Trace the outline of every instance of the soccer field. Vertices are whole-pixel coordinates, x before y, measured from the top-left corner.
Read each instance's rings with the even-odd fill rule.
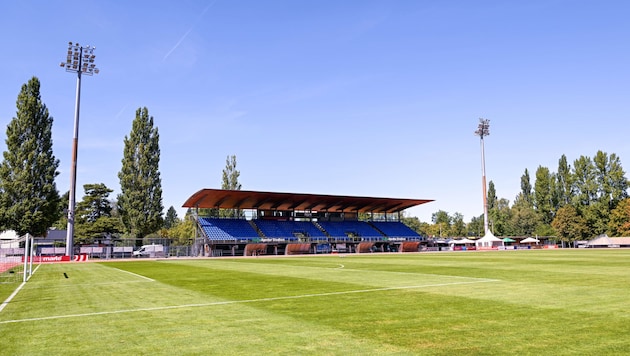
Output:
[[[305,256],[295,257],[259,257],[51,264],[40,265],[31,278],[0,312],[0,354],[117,354],[324,355],[543,354],[547,355],[578,354],[630,354],[630,312],[627,301],[630,294],[630,249],[568,249],[509,251]],[[5,300],[20,284],[0,284],[0,299]]]

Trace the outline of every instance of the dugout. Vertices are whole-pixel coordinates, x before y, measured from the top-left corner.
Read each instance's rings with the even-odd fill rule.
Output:
[[[213,256],[285,255],[300,254],[389,252],[417,250],[424,238],[401,222],[402,212],[408,208],[433,201],[428,199],[387,198],[255,191],[210,189],[202,189],[192,195],[182,206],[191,210],[196,224],[195,248],[198,255]]]

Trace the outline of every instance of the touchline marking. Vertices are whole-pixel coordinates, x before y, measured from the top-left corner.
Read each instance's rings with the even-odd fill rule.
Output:
[[[10,296],[1,304],[0,305],[0,313],[5,308],[18,293],[24,286],[27,282],[22,282]],[[37,267],[33,270],[31,275],[28,277],[27,281],[36,272],[41,265],[37,265]]]
[[[397,290],[413,289],[470,284],[496,282],[501,280],[489,280],[470,281],[434,284],[411,286],[392,287],[347,291],[334,292],[314,294],[308,294],[293,296],[275,297],[234,301],[226,301],[207,303],[191,304],[157,307],[132,309],[76,314],[61,315],[45,317],[0,321],[0,325],[4,324],[51,320],[59,319],[84,317],[139,312],[168,310],[188,308],[193,308],[224,305],[252,303],[297,299],[318,297],[350,294]]]
[[[10,296],[1,304],[0,305],[0,312],[4,309],[24,286],[26,283],[27,282],[22,282]]]
[[[139,278],[140,278],[144,279],[148,281],[155,282],[155,280],[151,278],[138,274],[129,271],[123,270],[115,267],[107,266],[109,267],[117,270],[123,272],[130,274]]]

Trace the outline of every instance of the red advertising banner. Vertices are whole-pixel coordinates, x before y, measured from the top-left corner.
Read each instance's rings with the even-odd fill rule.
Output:
[[[67,256],[33,256],[32,258],[33,262],[47,263],[52,262],[69,262],[71,257]],[[88,255],[75,255],[74,257],[74,261],[79,262],[88,261]],[[24,262],[24,257],[22,257],[22,262]]]

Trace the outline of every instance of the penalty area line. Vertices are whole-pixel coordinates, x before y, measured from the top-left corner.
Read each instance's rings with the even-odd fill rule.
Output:
[[[4,324],[63,319],[108,315],[128,313],[146,312],[191,308],[207,307],[237,304],[258,303],[263,302],[310,298],[361,293],[367,293],[385,291],[417,289],[435,287],[484,283],[497,282],[501,280],[481,280],[479,281],[467,281],[409,286],[389,287],[368,289],[345,291],[288,296],[241,300],[225,301],[205,303],[190,304],[156,307],[141,308],[87,313],[62,315],[44,317],[20,319],[0,321],[0,325]]]
[[[135,273],[121,269],[115,267],[107,266],[108,267],[116,270],[122,272],[129,274],[138,278],[144,279],[144,280],[152,282],[155,282],[155,280],[151,278]]]

